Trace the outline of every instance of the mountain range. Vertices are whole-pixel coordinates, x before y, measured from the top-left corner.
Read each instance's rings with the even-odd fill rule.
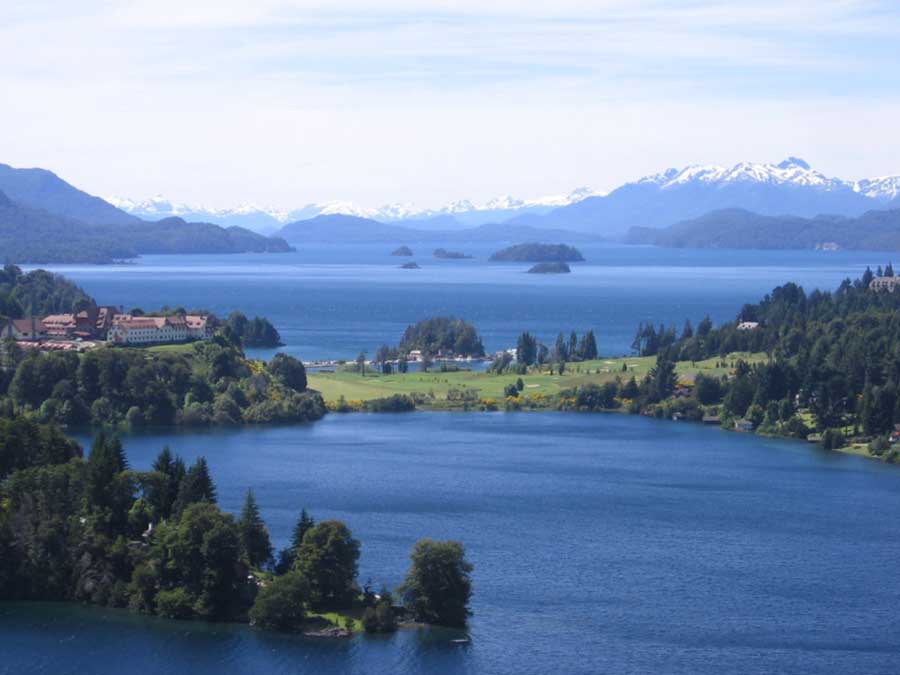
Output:
[[[394,205],[371,211],[343,202],[309,206],[287,212],[267,211],[250,206],[216,211],[198,209],[157,199],[141,204],[117,200],[113,203],[88,194],[45,169],[19,169],[0,164],[0,255],[5,261],[104,261],[147,253],[289,251],[288,243],[380,241],[398,243],[431,241],[464,242],[579,241],[602,239],[689,246],[743,246],[750,240],[768,248],[786,248],[832,242],[845,247],[893,247],[893,216],[869,215],[869,210],[890,213],[900,209],[900,175],[851,181],[825,176],[794,156],[777,164],[740,163],[731,167],[708,165],[669,170],[628,183],[603,196],[584,188],[560,197],[532,200],[504,198],[477,205],[462,200],[434,210],[419,210],[410,205]],[[878,229],[878,237],[839,236],[838,229],[856,227],[857,219]],[[271,239],[258,233],[261,229],[279,236]]]
[[[173,215],[271,232],[289,223],[310,220],[321,215],[347,215],[428,231],[449,231],[489,224],[507,223],[541,229],[572,230],[597,237],[622,238],[632,226],[662,227],[724,208],[743,208],[765,215],[791,214],[806,217],[827,214],[856,216],[874,208],[890,208],[900,205],[900,175],[852,181],[826,176],[801,159],[791,157],[777,164],[743,162],[730,167],[715,165],[695,165],[680,169],[671,169],[627,183],[605,195],[583,187],[563,196],[526,200],[504,197],[479,205],[463,199],[436,209],[419,209],[410,204],[393,204],[376,209],[364,208],[350,202],[311,204],[295,210],[266,209],[254,206],[241,206],[230,209],[211,209],[174,203],[161,197],[142,202],[118,199],[110,201],[133,215],[149,218]]]
[[[596,193],[586,188],[578,188],[569,194],[528,200],[518,199],[507,195],[477,204],[467,200],[455,201],[437,209],[421,209],[412,204],[393,203],[376,208],[363,207],[349,201],[336,201],[308,204],[300,208],[286,210],[243,203],[231,208],[217,208],[172,201],[160,195],[144,200],[110,197],[106,201],[133,216],[151,220],[175,216],[191,220],[202,220],[223,225],[236,225],[262,232],[270,233],[291,222],[310,220],[319,216],[340,215],[364,218],[384,223],[400,223],[417,229],[440,230],[461,227],[473,227],[488,223],[499,223],[524,214],[541,215],[561,206],[572,204]]]
[[[222,227],[213,223],[187,222],[180,218],[168,218],[153,222],[146,222],[72,186],[51,172],[41,169],[17,169],[0,164],[0,262],[33,263],[83,262],[101,263],[153,253],[207,253],[280,252],[292,250],[284,240],[268,237],[241,227]]]

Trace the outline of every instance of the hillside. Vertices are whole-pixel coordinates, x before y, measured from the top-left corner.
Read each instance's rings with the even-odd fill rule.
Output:
[[[140,218],[122,211],[98,197],[93,196],[74,187],[50,171],[38,168],[18,169],[5,164],[0,164],[0,190],[13,201],[25,207],[40,209],[57,216],[89,223],[111,225],[136,224],[141,222]]]
[[[265,237],[241,228],[226,228],[204,223],[189,223],[177,218],[168,219],[154,223],[107,225],[94,225],[18,204],[0,191],[0,262],[29,263],[104,263],[154,253],[210,253],[281,252],[290,250],[288,244],[281,239]]]
[[[805,218],[794,216],[767,216],[741,209],[726,209],[711,212],[699,218],[683,221],[662,229],[632,228],[626,240],[630,243],[682,248],[811,249],[823,244],[836,244],[839,248],[873,250],[900,250],[900,209],[881,211],[869,211],[857,218],[827,215]]]
[[[556,239],[565,238],[577,241],[592,240],[591,236],[555,229],[544,229],[505,223],[482,225],[474,228],[431,230],[380,222],[372,219],[355,216],[333,214],[317,216],[311,219],[290,223],[273,233],[291,243],[343,243],[398,242],[416,243],[441,241],[466,243],[477,242],[499,242],[528,239]]]

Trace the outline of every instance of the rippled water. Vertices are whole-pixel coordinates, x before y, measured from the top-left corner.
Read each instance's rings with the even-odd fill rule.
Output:
[[[404,415],[333,415],[314,425],[182,435],[143,435],[125,439],[132,466],[146,469],[164,442],[188,457],[207,455],[224,509],[238,511],[244,490],[253,487],[276,542],[283,545],[301,506],[320,518],[343,518],[363,544],[359,577],[394,586],[402,577],[411,545],[420,536],[461,539],[475,567],[470,646],[451,647],[452,633],[402,632],[393,637],[332,643],[261,633],[246,627],[167,622],[114,611],[54,606],[0,605],[0,672],[80,673],[85,672],[529,673],[664,672],[707,673],[895,673],[900,671],[900,635],[895,626],[900,586],[895,570],[900,554],[900,476],[896,467],[822,451],[805,444],[723,432],[699,426],[615,415],[543,413],[416,413]]]

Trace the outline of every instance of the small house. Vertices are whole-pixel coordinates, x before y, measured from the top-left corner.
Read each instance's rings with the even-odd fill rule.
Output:
[[[734,425],[735,430],[743,432],[752,432],[754,429],[754,425],[750,420],[744,419],[738,419],[740,420],[735,420]]]

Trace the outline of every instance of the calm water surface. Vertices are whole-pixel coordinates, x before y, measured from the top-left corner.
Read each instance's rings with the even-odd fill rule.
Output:
[[[363,349],[371,355],[380,343],[396,344],[406,326],[429,316],[452,314],[474,322],[490,351],[511,347],[522,330],[529,330],[548,342],[560,331],[595,329],[602,354],[617,355],[627,352],[639,322],[682,325],[687,317],[695,323],[708,313],[715,321],[732,320],[745,302],[755,302],[776,285],[793,280],[809,288],[834,289],[846,276],[859,276],[867,264],[874,266],[887,262],[890,254],[861,252],[682,250],[590,244],[579,246],[588,262],[574,265],[571,275],[528,275],[528,264],[491,263],[486,260],[497,245],[473,245],[462,248],[476,257],[471,260],[435,260],[429,254],[439,243],[414,246],[421,270],[398,270],[401,259],[388,255],[395,245],[311,245],[291,254],[248,255],[147,256],[132,264],[103,266],[71,265],[53,267],[78,282],[100,302],[149,309],[166,305],[208,309],[225,316],[234,309],[271,318],[283,336],[287,351],[305,360],[355,357]]]
[[[402,632],[392,637],[332,643],[261,633],[246,627],[167,622],[114,611],[54,605],[0,605],[0,673],[243,672],[284,673],[594,673],[598,672],[771,673],[900,673],[900,632],[896,628],[900,581],[895,571],[900,554],[900,476],[896,467],[820,451],[808,445],[735,434],[697,426],[615,415],[414,413],[405,415],[333,415],[314,425],[183,435],[141,435],[124,439],[132,467],[145,469],[165,442],[187,457],[208,456],[224,509],[238,511],[244,491],[253,487],[276,543],[283,546],[301,506],[318,518],[343,518],[363,544],[359,578],[394,586],[402,577],[411,545],[419,536],[462,539],[475,566],[471,645],[454,649],[447,632]]]

